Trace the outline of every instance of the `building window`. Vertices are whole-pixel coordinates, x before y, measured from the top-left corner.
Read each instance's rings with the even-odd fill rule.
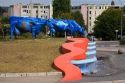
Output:
[[[50,7],[51,6],[47,6],[48,10]]]
[[[91,20],[91,17],[89,17],[89,20]]]
[[[107,9],[106,5],[105,8],[106,9]]]
[[[49,8],[48,9],[51,7],[47,6],[44,6],[45,9]]]
[[[27,12],[28,14],[28,9]]]
[[[89,14],[91,14],[91,11],[89,11]]]
[[[31,13],[31,10],[29,10],[29,13]]]
[[[43,8],[43,6],[40,6],[40,8]]]
[[[44,13],[46,13],[45,10]]]
[[[101,9],[101,6],[98,8]]]
[[[23,10],[23,12],[27,12],[27,10]]]
[[[90,9],[92,9],[92,6],[90,6]]]
[[[36,10],[36,13],[38,13],[38,10]]]
[[[35,17],[38,18],[38,15]]]
[[[90,21],[90,25],[91,27],[91,23]]]
[[[46,6],[43,7],[46,9]]]
[[[47,20],[47,15],[46,18]]]
[[[22,8],[27,8],[27,6],[22,6]]]
[[[38,6],[33,6],[33,8],[38,8]]]

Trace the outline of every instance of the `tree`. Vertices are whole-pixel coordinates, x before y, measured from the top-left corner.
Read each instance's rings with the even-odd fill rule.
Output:
[[[84,23],[83,17],[81,13],[78,11],[74,12],[68,13],[61,13],[59,17],[58,15],[58,18],[67,20],[67,19],[71,20],[75,20],[81,27],[85,28]]]
[[[74,12],[68,13],[61,13],[59,17],[58,15],[58,18],[63,19],[68,19],[75,20],[80,26],[84,27],[84,22],[82,14],[78,11]]]
[[[125,13],[125,7],[124,5],[123,9],[124,15]]]
[[[7,17],[1,17],[0,20],[0,30],[2,33],[3,39],[6,39],[6,35],[9,33],[9,29],[10,25],[9,22],[9,18]]]
[[[71,10],[70,0],[54,0],[53,3],[53,18],[66,19],[66,20],[69,19],[74,20],[80,25],[83,27],[84,26],[84,22],[82,14],[78,11],[77,12],[73,12],[69,11]],[[61,33],[60,32],[60,34],[61,34]]]
[[[0,16],[2,16],[5,11],[1,6],[0,9]]]
[[[73,18],[80,26],[85,27],[85,26],[82,14],[78,11],[74,12],[72,12]]]
[[[61,13],[66,13],[70,12],[71,7],[70,4],[70,0],[54,0],[53,3],[53,18],[57,18]]]
[[[120,34],[121,27],[120,29],[121,25],[121,10],[119,9],[109,8],[109,9],[105,11],[96,19],[94,29],[94,35],[98,38],[102,38],[104,40],[114,40],[116,36],[115,34],[116,34],[115,30],[119,30],[119,33],[117,34]],[[125,24],[124,27],[122,28],[125,28]]]

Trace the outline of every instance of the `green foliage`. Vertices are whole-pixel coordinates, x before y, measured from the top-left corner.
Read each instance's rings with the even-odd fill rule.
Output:
[[[56,18],[65,19],[73,19],[72,13],[62,13]]]
[[[125,37],[124,35],[120,41],[120,44],[123,45],[125,45]]]
[[[122,10],[118,9],[109,8],[109,9],[105,11],[96,19],[94,29],[94,35],[98,38],[102,38],[104,40],[114,40],[116,35],[115,30],[119,30],[118,34],[120,34],[120,32],[121,28],[120,30],[121,24],[121,11]],[[125,27],[125,23],[123,26],[123,30]],[[124,17],[123,20],[124,21],[125,21]]]
[[[123,8],[123,12],[125,15],[125,5]]]
[[[2,29],[3,28],[9,28],[10,26],[9,22],[9,18],[7,17],[1,17],[0,20]]]
[[[32,34],[29,32],[25,33],[24,32],[21,36],[21,39],[32,39]]]
[[[82,14],[78,11],[74,12],[72,12],[73,19],[81,26],[85,27],[85,26]]]
[[[4,24],[3,23],[2,28],[10,28],[10,24]]]
[[[84,23],[84,21],[82,15],[79,11],[75,11],[77,12],[67,13],[61,13],[59,17],[58,15],[58,18],[63,19],[67,19],[74,20],[81,26],[85,28]],[[64,37],[64,32],[59,33],[57,32],[56,36],[60,37]],[[75,34],[78,36],[79,34],[80,33]]]
[[[82,15],[79,11],[75,11],[77,12],[67,13],[63,13],[59,16],[58,17],[58,18],[63,19],[68,19],[75,20],[80,26],[84,26],[84,21]]]
[[[58,18],[56,17],[60,16],[61,13],[66,13],[70,12],[71,7],[70,4],[70,0],[54,0],[53,3],[53,18]]]
[[[1,17],[1,20],[3,24],[8,24],[9,22],[9,17]]]

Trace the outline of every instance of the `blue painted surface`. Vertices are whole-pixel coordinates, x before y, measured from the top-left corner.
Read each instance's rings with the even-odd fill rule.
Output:
[[[30,32],[32,33],[32,37],[35,38],[36,38],[36,34],[37,35],[43,30],[44,26],[48,26],[50,31],[50,34],[55,34],[56,32],[60,32],[64,31],[71,35],[76,34],[74,33],[78,32],[82,35],[86,34],[86,30],[85,32],[84,27],[81,27],[75,20],[71,20],[55,19],[47,19],[49,20],[39,18],[27,17],[21,17],[11,16],[10,19],[10,38],[12,39],[14,35],[19,35],[25,32]]]
[[[81,69],[81,73],[88,74],[90,74],[92,71],[93,73],[96,68],[96,60],[97,62],[96,53],[96,42],[89,42],[88,45],[87,49],[89,50],[86,52],[86,54],[87,58],[83,60],[72,60],[71,63],[77,66]]]

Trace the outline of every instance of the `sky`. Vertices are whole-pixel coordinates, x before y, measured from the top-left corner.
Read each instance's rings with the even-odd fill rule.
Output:
[[[8,6],[13,4],[22,3],[26,4],[31,3],[38,3],[47,4],[51,4],[52,0],[0,0],[0,6]],[[73,6],[84,4],[110,4],[112,0],[71,0],[71,5],[75,5]],[[121,6],[125,5],[125,0],[114,0],[116,5],[123,5]]]

